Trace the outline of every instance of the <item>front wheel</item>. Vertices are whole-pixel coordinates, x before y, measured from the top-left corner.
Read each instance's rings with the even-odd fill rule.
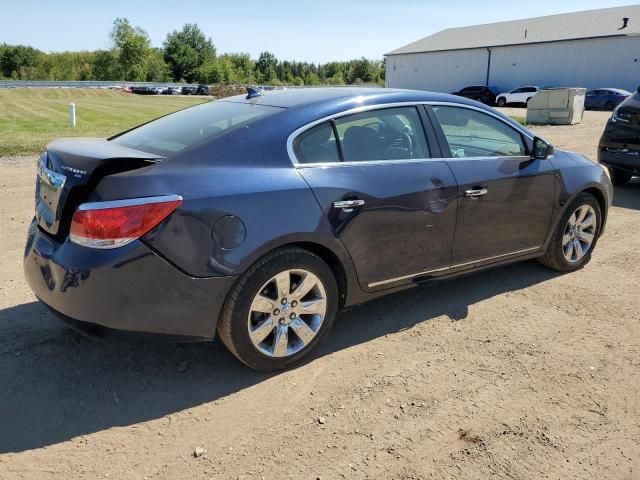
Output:
[[[549,244],[545,255],[539,259],[541,263],[550,268],[563,272],[569,272],[577,270],[583,267],[589,262],[600,232],[602,214],[597,200],[591,195],[587,193],[581,193],[568,207],[558,223]]]
[[[230,292],[218,325],[218,333],[223,342],[236,357],[251,368],[262,371],[273,371],[291,367],[299,363],[317,346],[330,330],[337,312],[338,292],[336,281],[332,271],[324,261],[309,251],[295,247],[277,250],[265,256],[245,272]]]
[[[498,107],[504,107],[506,104],[506,99],[502,97],[500,97],[499,99],[498,97],[497,103]]]

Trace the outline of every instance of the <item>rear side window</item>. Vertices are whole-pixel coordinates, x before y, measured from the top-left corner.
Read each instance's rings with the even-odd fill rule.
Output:
[[[340,156],[333,128],[331,122],[326,122],[311,129],[298,136],[294,144],[294,151],[299,163],[305,163],[303,164],[313,163],[336,162],[340,162]]]
[[[399,107],[397,108],[378,109],[341,117],[335,120],[335,124],[342,150],[344,161],[364,161],[418,159],[430,157],[423,128],[417,109],[413,107]]]
[[[494,117],[478,111],[465,108],[442,106],[438,106],[433,108],[449,145],[453,158],[485,157],[524,156],[528,154],[521,134],[517,130]]]
[[[232,128],[248,124],[258,119],[282,111],[279,108],[248,103],[236,103],[215,101],[189,108],[158,119],[111,139],[114,143],[145,152],[166,156],[177,153],[189,147],[220,134]]]

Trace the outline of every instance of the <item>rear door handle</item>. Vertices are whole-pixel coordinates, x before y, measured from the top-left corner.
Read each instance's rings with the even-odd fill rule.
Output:
[[[351,200],[345,200],[337,201],[333,202],[333,208],[341,209],[346,212],[352,212],[354,208],[360,207],[365,204],[365,200],[355,199]]]
[[[481,188],[479,189],[471,189],[466,191],[465,193],[465,197],[476,198],[486,195],[489,191],[485,188]]]

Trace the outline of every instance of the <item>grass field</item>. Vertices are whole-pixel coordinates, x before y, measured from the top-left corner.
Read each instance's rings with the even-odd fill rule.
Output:
[[[10,89],[0,91],[0,155],[18,155],[39,153],[49,141],[59,137],[82,136],[106,137],[165,114],[196,104],[208,101],[208,97],[141,96],[106,90],[78,89]],[[76,104],[77,127],[73,129],[69,127],[68,106],[71,102]]]

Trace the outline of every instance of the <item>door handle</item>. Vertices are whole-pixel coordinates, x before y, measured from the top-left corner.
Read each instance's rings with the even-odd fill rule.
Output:
[[[476,198],[486,195],[489,191],[485,188],[481,188],[479,189],[471,189],[466,191],[465,193],[465,197]]]
[[[352,212],[354,208],[360,207],[365,204],[365,200],[355,199],[351,200],[345,200],[337,201],[333,202],[333,208],[341,209],[347,213]]]

